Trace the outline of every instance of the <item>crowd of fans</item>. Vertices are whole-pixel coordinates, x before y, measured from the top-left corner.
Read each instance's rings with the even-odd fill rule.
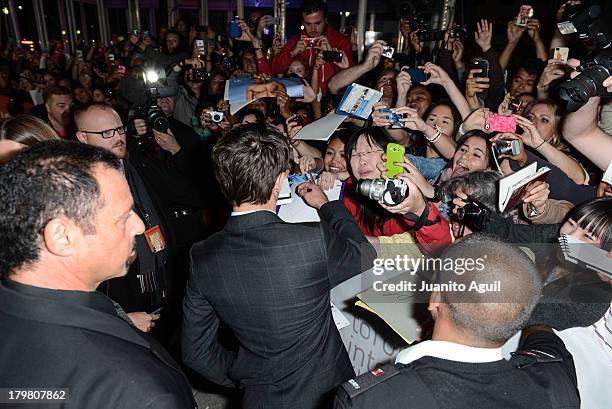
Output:
[[[406,49],[386,57],[387,42],[375,40],[358,61],[356,35],[344,36],[327,23],[324,2],[306,1],[302,12],[302,31],[282,45],[272,17],[255,11],[245,20],[236,20],[240,33],[235,38],[203,26],[163,28],[158,33],[130,32],[108,47],[82,43],[74,54],[64,54],[60,43],[45,51],[26,51],[5,45],[0,53],[0,97],[4,103],[0,131],[0,163],[7,163],[17,151],[49,139],[71,140],[107,148],[120,158],[145,229],[158,228],[164,238],[163,248],[152,250],[150,235],[136,242],[138,256],[127,277],[107,280],[99,289],[115,301],[118,312],[142,331],[149,332],[174,352],[178,347],[177,336],[182,318],[182,302],[189,273],[190,246],[221,229],[232,212],[213,173],[212,150],[221,136],[246,124],[267,124],[285,136],[291,145],[292,173],[312,175],[324,190],[342,182],[342,201],[367,239],[379,251],[386,243],[416,245],[422,254],[434,257],[453,242],[472,233],[487,233],[501,241],[531,248],[543,283],[542,300],[531,315],[531,322],[550,325],[573,350],[583,407],[597,408],[599,391],[589,385],[612,368],[610,304],[612,273],[601,273],[538,253],[541,245],[554,243],[565,233],[604,250],[612,258],[612,186],[601,178],[612,160],[612,106],[607,98],[593,97],[575,112],[567,112],[559,94],[559,85],[576,75],[587,54],[581,42],[572,42],[569,61],[549,56],[549,50],[571,43],[557,29],[549,43],[540,34],[541,20],[562,20],[570,7],[579,7],[581,2],[567,1],[557,11],[537,10],[524,26],[508,15],[506,46],[497,50],[492,46],[493,22],[480,19],[473,32],[455,36],[446,30],[438,48],[430,48],[419,38],[419,28],[408,18],[400,26]],[[335,111],[345,89],[354,82],[382,91],[383,96],[368,120],[347,117],[327,142],[298,140],[295,136],[305,126]],[[274,97],[258,99],[232,115],[224,97],[226,81],[246,74],[266,80],[276,76],[298,77],[303,81],[304,97],[297,99],[277,90]],[[360,180],[385,178],[386,151],[390,143],[404,145],[406,153],[401,176],[411,192],[405,204],[384,206],[356,191]],[[533,163],[551,168],[545,180],[530,183],[521,206],[498,212],[498,180]],[[495,114],[512,116],[520,129],[515,132],[492,132],[488,120]],[[458,209],[475,203],[487,209],[485,223],[472,223],[458,216]],[[585,350],[572,341],[577,327],[584,330],[580,336],[592,337],[599,350]],[[519,43],[533,50],[531,58],[513,58]],[[502,141],[513,141],[519,149],[501,153],[495,148]],[[404,67],[421,68],[426,80],[417,82]],[[606,76],[598,86],[612,92],[612,76]],[[339,60],[326,61],[324,51],[340,52]],[[392,122],[385,107],[402,116],[400,124]],[[160,82],[143,80],[151,70],[157,72]],[[589,353],[602,358],[585,365]],[[473,60],[486,61],[486,68],[475,66]],[[415,218],[403,217],[408,207]]]

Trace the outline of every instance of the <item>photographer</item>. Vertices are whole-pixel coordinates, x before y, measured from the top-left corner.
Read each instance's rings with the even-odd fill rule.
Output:
[[[304,28],[300,34],[290,38],[280,53],[272,60],[272,70],[274,74],[284,72],[295,58],[300,57],[303,62],[312,67],[318,53],[335,49],[341,51],[348,59],[349,66],[353,66],[351,44],[349,39],[339,33],[327,23],[325,3],[319,0],[306,0],[302,9],[302,24]],[[326,62],[320,75],[320,81],[322,94],[327,95],[327,82],[341,69],[333,63]],[[306,44],[304,38],[312,38],[313,44]]]

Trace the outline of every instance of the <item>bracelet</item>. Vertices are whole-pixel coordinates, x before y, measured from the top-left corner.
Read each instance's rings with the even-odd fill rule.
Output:
[[[428,142],[433,143],[435,143],[441,136],[443,132],[442,131],[437,125],[432,125],[432,129],[433,127],[437,132],[435,136],[431,139],[430,140],[424,132],[424,135]]]
[[[537,147],[533,148],[536,150],[540,148],[546,141],[547,140],[543,140],[542,143],[540,143]]]

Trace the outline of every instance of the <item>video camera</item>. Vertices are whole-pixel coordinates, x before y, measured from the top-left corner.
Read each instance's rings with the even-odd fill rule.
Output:
[[[593,96],[612,96],[601,83],[608,77],[612,75],[612,40],[601,18],[601,7],[595,4],[585,8],[573,7],[567,10],[562,21],[557,24],[561,33],[566,35],[576,33],[585,44],[593,46],[593,50],[588,58],[578,67],[579,75],[573,79],[568,80],[561,84],[559,91],[560,96],[566,103],[566,109],[571,112],[577,111],[582,106]]]

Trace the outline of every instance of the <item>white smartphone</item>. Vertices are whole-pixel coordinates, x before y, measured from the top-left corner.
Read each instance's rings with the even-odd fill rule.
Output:
[[[556,59],[563,61],[565,63],[567,63],[569,55],[569,48],[567,47],[555,47],[553,53],[553,58]]]

